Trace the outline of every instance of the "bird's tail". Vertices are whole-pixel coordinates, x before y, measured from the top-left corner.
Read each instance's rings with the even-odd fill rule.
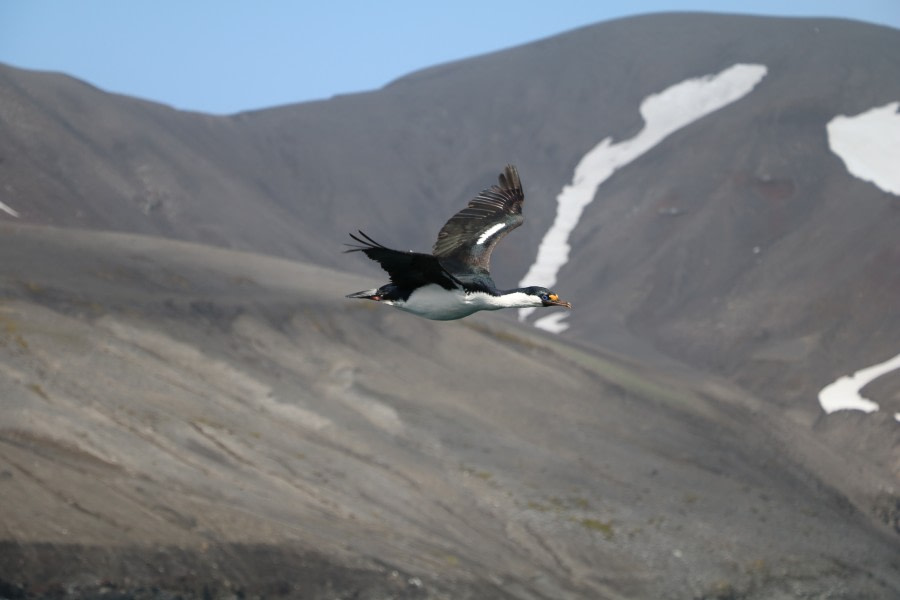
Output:
[[[349,253],[374,249],[379,249],[388,250],[385,246],[375,241],[366,234],[360,230],[358,230],[359,237],[351,232],[349,235],[356,243],[357,244],[344,244],[350,248],[344,251],[345,253]]]

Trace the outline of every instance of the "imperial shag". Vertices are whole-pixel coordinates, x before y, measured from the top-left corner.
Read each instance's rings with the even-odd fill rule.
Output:
[[[389,276],[391,282],[378,288],[352,293],[346,297],[374,300],[432,320],[450,320],[462,318],[481,310],[496,310],[504,308],[571,306],[547,288],[534,286],[507,290],[498,290],[489,274],[489,263],[492,250],[501,239],[525,220],[521,212],[525,195],[515,166],[508,165],[499,177],[499,184],[484,190],[469,202],[467,206],[450,218],[440,231],[431,254],[392,250],[378,243],[361,231],[349,235],[356,243],[346,252],[362,252],[369,258],[379,263]]]

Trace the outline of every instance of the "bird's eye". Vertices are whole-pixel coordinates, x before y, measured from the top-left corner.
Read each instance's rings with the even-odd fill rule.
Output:
[[[546,294],[541,294],[540,297],[542,300],[543,301],[548,301],[549,299],[548,295]]]

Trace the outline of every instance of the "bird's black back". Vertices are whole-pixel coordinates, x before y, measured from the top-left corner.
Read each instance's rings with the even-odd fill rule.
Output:
[[[448,290],[456,288],[462,285],[443,267],[437,257],[423,253],[407,252],[390,249],[376,242],[360,230],[359,237],[353,234],[349,234],[359,245],[351,248],[346,252],[363,252],[369,258],[379,263],[388,274],[392,284],[405,290],[411,290],[429,284],[436,284]]]

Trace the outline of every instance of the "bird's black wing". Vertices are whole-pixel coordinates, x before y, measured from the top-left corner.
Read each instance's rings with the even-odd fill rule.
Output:
[[[462,263],[481,273],[488,274],[491,252],[500,239],[523,223],[522,208],[524,194],[518,173],[514,165],[507,165],[504,171],[499,177],[499,185],[494,185],[478,194],[466,207],[450,218],[440,231],[433,249],[433,255],[451,262]]]
[[[369,258],[379,263],[383,270],[387,272],[392,284],[405,288],[415,288],[432,282],[448,290],[458,287],[460,283],[442,267],[437,257],[423,253],[407,252],[390,249],[376,242],[360,230],[359,237],[353,234],[349,236],[360,245],[351,247],[347,252],[362,252]]]

